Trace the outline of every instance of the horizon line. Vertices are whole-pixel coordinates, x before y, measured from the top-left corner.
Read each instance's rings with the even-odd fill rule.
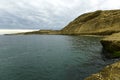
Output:
[[[9,34],[18,33],[25,32],[36,31],[40,29],[0,29],[0,34]]]

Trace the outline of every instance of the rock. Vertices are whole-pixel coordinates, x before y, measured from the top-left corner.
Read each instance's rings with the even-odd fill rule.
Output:
[[[64,28],[60,31],[64,34],[83,34],[92,35],[90,34],[99,35],[109,35],[116,32],[120,32],[120,21],[119,23],[120,19],[120,10],[109,10],[101,11],[103,10],[98,10],[98,11],[87,13],[84,14],[80,16],[71,22]]]
[[[111,58],[115,58],[120,57],[120,33],[116,33],[114,34],[109,36],[101,40],[101,44],[103,45],[103,53],[106,57]]]
[[[106,66],[105,68],[98,73],[94,74],[89,77],[83,80],[120,80],[120,61],[118,62],[117,62],[111,65]]]

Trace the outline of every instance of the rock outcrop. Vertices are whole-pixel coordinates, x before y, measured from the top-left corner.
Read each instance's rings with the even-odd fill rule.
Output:
[[[103,51],[104,53],[103,54],[108,58],[116,58],[120,57],[120,33],[116,33],[114,34],[113,34],[109,36],[102,39],[101,42],[103,46]],[[98,73],[94,74],[84,80],[120,80],[120,61],[118,62],[117,62],[111,65],[109,65],[102,70]]]
[[[116,33],[111,35],[107,37],[105,37],[105,38],[101,40],[101,42],[103,46],[103,53],[106,57],[111,58],[115,58],[120,57],[120,33]]]
[[[117,62],[111,65],[106,66],[105,68],[98,73],[94,74],[89,77],[83,80],[120,80],[120,61],[118,62]]]
[[[120,19],[120,10],[109,10],[101,11],[103,10],[98,10],[98,11],[87,13],[80,16],[73,21],[69,23],[66,27],[61,30],[62,33],[65,34],[84,34],[91,35],[89,34],[100,35],[109,35],[116,32],[120,32],[120,21],[119,23]]]

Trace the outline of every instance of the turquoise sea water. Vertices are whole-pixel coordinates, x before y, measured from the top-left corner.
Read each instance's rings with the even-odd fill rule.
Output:
[[[100,38],[96,37],[75,36],[70,36],[54,35],[23,35],[19,36],[0,36],[0,80],[82,80],[86,77],[93,73],[97,72],[107,64],[106,62],[102,60],[101,55],[100,55],[102,47],[100,43],[99,42]]]

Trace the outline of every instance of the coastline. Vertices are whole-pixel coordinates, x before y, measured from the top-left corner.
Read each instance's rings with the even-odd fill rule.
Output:
[[[73,21],[71,22],[61,30],[41,30],[29,32],[20,33],[12,34],[5,34],[8,35],[35,35],[33,34],[38,35],[73,35],[90,36],[98,37],[102,37],[104,38],[100,41],[103,47],[104,53],[103,53],[106,57],[107,58],[113,59],[114,58],[119,58],[120,56],[120,25],[119,23],[120,19],[120,10],[107,10],[103,11],[99,10],[94,12],[84,14],[80,16]],[[87,80],[120,80],[120,76],[116,76],[113,74],[109,74],[110,72],[108,71],[112,70],[116,72],[115,73],[116,75],[120,75],[119,71],[120,67],[120,62],[116,62],[115,64],[119,64],[118,65],[116,69],[114,68],[113,70],[114,64],[107,67],[105,69],[107,68],[107,71],[103,69],[103,74],[107,74],[105,75],[107,76],[101,75],[101,71],[100,74],[100,75],[95,74],[97,75],[90,76],[93,78],[84,79]],[[103,77],[98,77],[98,76],[102,76]],[[117,69],[118,71],[115,70]],[[111,77],[112,76],[114,77]]]

